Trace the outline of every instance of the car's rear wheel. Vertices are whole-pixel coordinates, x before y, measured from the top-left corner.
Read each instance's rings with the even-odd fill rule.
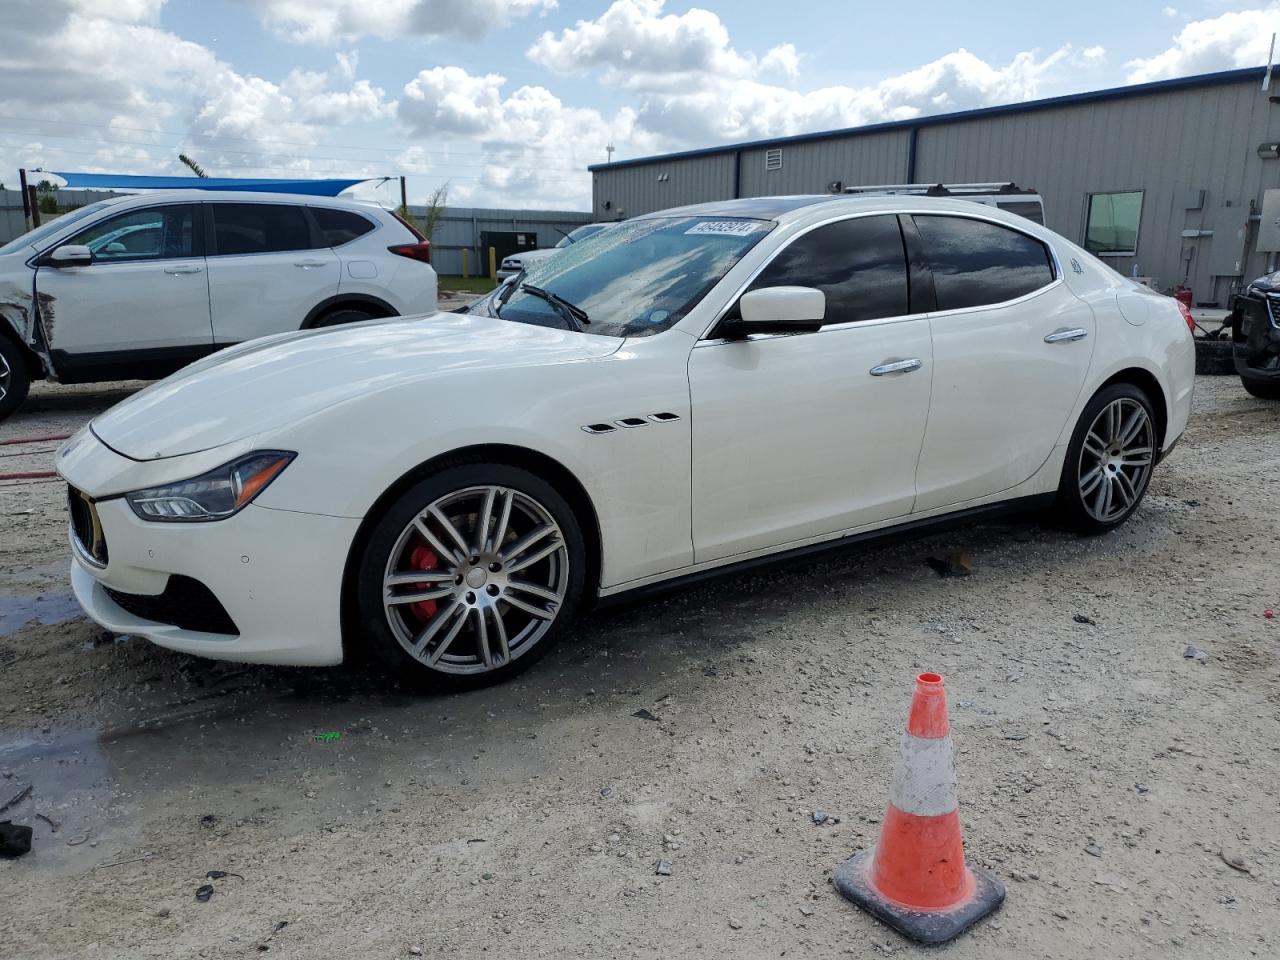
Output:
[[[1253,396],[1263,399],[1280,399],[1280,383],[1255,380],[1242,378],[1242,383],[1246,391]]]
[[[30,385],[30,378],[26,358],[19,347],[6,336],[0,335],[0,419],[4,419],[17,410],[27,397]]]
[[[1086,405],[1069,444],[1058,493],[1058,509],[1069,525],[1083,533],[1102,533],[1114,529],[1126,521],[1138,507],[1149,485],[1158,444],[1156,422],[1150,400],[1142,390],[1132,384],[1118,383],[1104,388]]]
[[[375,314],[368,310],[359,308],[339,308],[319,318],[311,325],[313,329],[357,322],[363,322],[375,318]]]
[[[358,580],[359,621],[377,656],[399,672],[409,669],[419,682],[436,689],[468,689],[501,682],[530,667],[560,638],[576,610],[583,589],[585,553],[581,531],[570,505],[548,484],[530,472],[510,465],[469,463],[450,466],[409,488],[389,507],[374,528],[363,553]]]

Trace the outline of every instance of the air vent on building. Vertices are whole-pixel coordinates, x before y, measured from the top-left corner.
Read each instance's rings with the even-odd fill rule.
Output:
[[[669,182],[669,173],[664,173],[658,174],[657,181],[660,182]]]
[[[780,170],[782,167],[782,152],[781,148],[774,148],[766,151],[765,158],[765,167],[766,171]]]

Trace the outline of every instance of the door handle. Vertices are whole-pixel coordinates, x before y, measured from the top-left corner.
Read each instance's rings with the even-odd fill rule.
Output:
[[[884,363],[870,369],[870,375],[878,377],[892,374],[907,373],[920,369],[923,365],[922,361],[917,358],[908,359]]]
[[[188,275],[202,272],[203,267],[196,265],[191,265],[178,265],[163,268],[165,273],[171,275]]]
[[[326,261],[322,260],[302,260],[293,262],[295,267],[299,267],[304,269],[314,267],[322,267],[326,265]]]
[[[1075,342],[1083,339],[1087,337],[1088,331],[1082,328],[1074,328],[1072,329],[1061,329],[1049,334],[1044,337],[1044,342],[1050,344]]]

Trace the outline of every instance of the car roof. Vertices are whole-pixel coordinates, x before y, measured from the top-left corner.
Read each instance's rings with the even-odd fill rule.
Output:
[[[634,219],[674,216],[711,216],[765,219],[785,223],[816,213],[869,212],[931,211],[974,214],[979,213],[986,218],[1003,221],[1024,231],[1040,236],[1044,231],[1031,221],[993,206],[966,199],[931,197],[915,194],[882,193],[859,195],[813,195],[749,198],[689,205],[646,214]]]

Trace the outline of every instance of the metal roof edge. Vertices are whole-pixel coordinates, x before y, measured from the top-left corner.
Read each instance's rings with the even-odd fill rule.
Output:
[[[1263,78],[1266,67],[1250,67],[1148,82],[1035,100],[919,117],[907,120],[882,122],[854,127],[749,141],[589,165],[588,171],[594,173],[667,161],[732,154],[741,150],[756,149],[841,138],[881,132],[947,124],[976,119],[1126,98],[1151,93],[1221,85]]]

